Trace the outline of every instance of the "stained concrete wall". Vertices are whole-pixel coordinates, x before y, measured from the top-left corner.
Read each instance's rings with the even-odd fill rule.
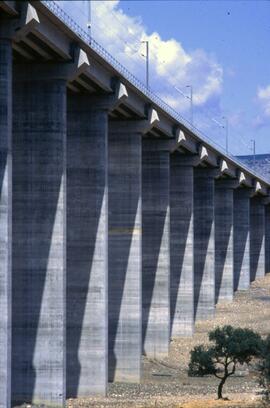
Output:
[[[170,228],[169,187],[170,158],[169,155],[169,142],[149,139],[142,142],[142,226],[143,230],[142,239],[142,319],[143,349],[144,353],[150,357],[157,358],[168,354],[170,334],[169,329],[170,322],[169,291],[170,269]]]
[[[14,76],[13,100],[13,238],[12,257],[13,261],[12,342],[12,402],[23,402],[42,403],[46,405],[63,406],[65,399],[65,332],[66,316],[65,312],[66,302],[66,215],[66,179],[65,175],[66,155],[66,83],[64,79],[48,76],[41,79],[31,71],[30,66],[17,66]]]
[[[242,187],[235,190],[234,193],[234,290],[245,290],[249,288],[250,282],[250,193],[250,189]]]
[[[171,157],[170,190],[170,212],[171,216],[170,233],[171,233],[170,242],[171,271],[170,284],[171,337],[184,336],[192,336],[194,329],[194,280],[193,275],[194,271],[193,264],[194,255],[193,248],[194,242],[193,219],[193,188],[194,184],[193,179],[193,165],[192,158],[187,157],[178,153],[174,153]]]
[[[67,397],[87,396],[95,394],[106,394],[107,386],[107,369],[108,361],[107,342],[108,338],[107,307],[108,250],[107,165],[108,112],[101,99],[95,98],[85,95],[75,95],[70,93],[68,97],[67,120],[68,125],[67,132]]]
[[[216,303],[226,301],[232,301],[234,289],[233,260],[233,205],[234,189],[233,181],[229,180],[216,180],[215,185],[215,299]]]
[[[11,40],[0,38],[0,193],[0,261],[0,309],[1,313],[0,328],[0,408],[8,408],[10,404],[11,359],[11,292],[12,258],[11,254],[12,246],[12,179],[12,83],[12,53]]]
[[[214,187],[216,170],[208,168],[195,168],[194,171],[194,306],[195,320],[202,320],[213,317],[215,309],[215,235],[214,212]]]
[[[141,284],[142,258],[141,237],[142,231],[141,196],[141,163],[142,159],[141,146],[141,135],[135,132],[132,123],[109,122],[108,149],[108,164],[109,168],[108,179],[109,233],[109,272],[108,295],[109,331],[109,381],[139,382],[141,373],[142,333],[142,302],[141,295],[142,291]]]
[[[252,281],[259,277],[263,277],[265,274],[265,208],[262,202],[262,198],[258,197],[253,197],[250,201],[250,280]]]

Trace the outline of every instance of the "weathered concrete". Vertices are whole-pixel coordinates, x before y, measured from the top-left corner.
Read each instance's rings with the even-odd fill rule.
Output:
[[[250,195],[251,193],[249,188],[239,188],[234,191],[234,290],[248,290],[250,283]]]
[[[107,153],[108,111],[102,98],[95,98],[84,95],[77,95],[68,93],[67,134],[67,393],[67,397],[86,396],[94,394],[105,394],[107,387],[107,369],[108,361],[107,342],[108,338],[107,309],[108,248],[107,169]]]
[[[252,281],[259,277],[263,277],[265,274],[265,208],[262,202],[262,198],[257,196],[250,199],[250,281]]]
[[[265,206],[265,273],[269,273],[270,271],[270,206],[269,204]]]
[[[192,335],[194,321],[193,258],[195,263],[195,309],[197,318],[209,318],[213,315],[215,290],[214,269],[214,171],[200,167],[194,171],[188,155],[196,155],[202,166],[219,167],[223,176],[238,178],[242,185],[254,187],[254,193],[267,196],[269,184],[200,138],[199,134],[184,127],[161,103],[147,95],[126,80],[125,75],[117,74],[109,59],[98,57],[91,47],[60,19],[55,18],[51,2],[1,2],[0,45],[0,154],[1,158],[0,239],[0,408],[9,408],[12,387],[13,403],[26,402],[37,405],[61,407],[65,404],[66,379],[68,396],[86,395],[106,392],[108,330],[110,334],[110,379],[139,382],[142,345],[142,287],[141,152],[142,134],[161,139],[174,138],[177,151],[172,160],[172,256],[171,301],[169,305],[169,233],[168,154],[163,151],[144,154],[145,242],[143,261],[147,272],[144,276],[144,305],[148,312],[144,314],[145,350],[155,356],[168,345],[168,313],[171,305],[171,335]],[[235,288],[248,287],[250,279],[249,212],[249,199],[240,188],[236,198],[234,230],[236,236],[234,250],[237,254]],[[251,263],[256,277],[264,273],[263,259],[269,272],[269,230],[263,220],[269,223],[269,209],[257,208],[254,201],[252,210]],[[107,202],[107,111],[86,95],[88,91],[102,94],[111,102],[109,118],[130,118],[123,122],[111,122],[110,145],[110,206]],[[80,94],[69,100],[69,114],[68,209],[66,205],[66,88]],[[108,239],[110,239],[110,327],[107,326],[107,295]],[[12,51],[8,36],[12,36],[14,71],[14,115],[11,114]],[[220,212],[220,234],[231,202],[226,195],[223,205],[227,206],[224,214]],[[263,231],[266,227],[266,249],[264,257]],[[110,233],[107,229],[108,215],[107,204],[110,208]],[[225,252],[222,248],[217,253],[218,263]],[[12,349],[12,386],[10,381],[11,345]],[[225,267],[232,260],[226,251]],[[10,162],[14,149],[14,172]],[[2,20],[6,15],[9,22],[6,28]],[[217,230],[217,243],[224,245]],[[68,279],[66,283],[66,258],[68,263]],[[12,116],[15,134],[11,135]],[[66,235],[68,235],[68,251],[66,255]],[[13,297],[11,301],[11,285],[13,281]],[[220,294],[224,280],[220,279]],[[231,251],[231,237],[227,246]],[[65,310],[68,304],[68,322]],[[68,364],[66,368],[66,345]],[[28,62],[20,66],[22,60]]]
[[[143,231],[142,238],[142,309],[143,349],[145,354],[153,358],[157,358],[168,354],[170,334],[169,335],[170,315],[169,288],[170,276],[170,248],[169,239],[170,225],[169,190],[170,156],[169,158],[169,143],[163,140],[151,139],[144,139],[142,145],[142,227]]]
[[[220,179],[215,181],[215,297],[216,303],[224,301],[232,301],[234,292],[233,257],[233,216],[234,188],[237,186],[233,180],[224,180]]]
[[[14,76],[15,80],[20,77],[20,81],[14,82],[13,151],[13,289],[12,316],[13,320],[12,345],[12,394],[13,402],[29,402],[51,406],[63,406],[65,402],[65,330],[66,316],[65,312],[66,274],[66,231],[65,213],[66,199],[66,178],[65,174],[66,158],[66,81],[59,76],[54,77],[49,74],[41,79],[31,70],[31,66],[22,66],[18,65]],[[57,66],[58,76],[61,70]]]
[[[214,216],[214,186],[216,173],[216,169],[206,168],[195,168],[194,171],[194,306],[195,320],[202,320],[213,317],[215,309],[215,239]]]
[[[6,408],[10,407],[11,353],[11,292],[12,260],[11,254],[12,244],[12,180],[12,87],[12,52],[11,41],[0,37],[0,193],[0,252],[1,256],[0,261],[0,309],[1,313],[0,328],[0,408]]]
[[[109,164],[108,180],[109,230],[109,274],[108,291],[109,329],[109,381],[139,382],[141,370],[142,336],[142,325],[141,274],[142,267],[141,232],[142,221],[141,212],[141,134],[135,132],[136,125],[132,122],[124,124],[120,122],[109,122],[108,152]]]
[[[194,255],[193,248],[194,242],[193,219],[193,161],[192,157],[184,156],[178,153],[174,153],[171,157],[170,192],[170,212],[171,216],[170,233],[170,250],[171,266],[170,289],[171,325],[171,337],[186,336],[192,336],[194,331],[194,272],[193,263]]]

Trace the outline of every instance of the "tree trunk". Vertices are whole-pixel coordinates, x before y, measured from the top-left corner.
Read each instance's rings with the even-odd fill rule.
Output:
[[[223,387],[227,378],[227,376],[226,376],[222,378],[221,381],[218,386],[218,399],[223,399],[222,393]]]

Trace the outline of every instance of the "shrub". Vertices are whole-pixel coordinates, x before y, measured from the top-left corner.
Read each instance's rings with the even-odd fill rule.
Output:
[[[218,396],[218,399],[223,399],[222,395],[223,387],[227,379],[235,373],[237,364],[249,363],[251,361],[252,357],[261,355],[263,342],[259,334],[256,333],[249,329],[235,328],[231,326],[225,326],[209,332],[209,339],[212,344],[207,348],[202,345],[195,347],[191,352],[191,359],[189,365],[189,375],[194,376],[215,375],[220,381],[217,392]]]

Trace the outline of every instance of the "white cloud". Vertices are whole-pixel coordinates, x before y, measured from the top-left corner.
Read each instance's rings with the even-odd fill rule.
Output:
[[[270,125],[270,85],[269,85],[265,87],[259,87],[257,91],[256,100],[260,106],[261,112],[254,118],[253,123],[253,127],[257,128],[257,129],[265,127]]]
[[[268,85],[268,86],[264,88],[260,87],[259,88],[257,92],[257,97],[262,107],[264,115],[268,117],[270,117],[270,85]]]
[[[225,130],[213,121],[213,117],[220,121],[223,115],[221,99],[223,76],[230,78],[236,76],[235,67],[225,67],[224,72],[222,66],[218,63],[213,55],[208,53],[204,49],[187,50],[180,41],[173,38],[164,40],[158,32],[149,33],[141,18],[127,15],[121,8],[120,0],[90,1],[65,1],[59,0],[59,5],[80,25],[86,30],[88,18],[87,6],[91,3],[91,20],[92,24],[91,31],[93,38],[130,71],[143,82],[145,82],[145,56],[145,45],[140,42],[148,39],[150,46],[150,87],[167,103],[187,119],[191,117],[190,104],[190,90],[185,85],[192,85],[193,89],[194,115],[193,114],[194,124],[206,133],[207,137],[224,146],[225,142]],[[229,120],[230,147],[234,153],[249,152],[247,144],[241,142],[235,130],[240,132],[248,142],[250,138],[249,132],[252,124],[251,115],[245,115],[245,110],[232,113],[225,113]],[[260,128],[270,124],[270,86],[258,89],[256,101],[261,108],[261,114],[254,119],[253,126]],[[185,98],[174,88],[176,87],[187,96]]]
[[[192,85],[194,94],[193,100],[195,106],[200,107],[220,95],[222,88],[223,70],[212,55],[207,54],[204,50],[200,49],[189,52],[185,50],[180,42],[174,39],[163,40],[157,31],[149,35],[140,18],[129,16],[122,11],[119,0],[112,1],[98,1],[92,2],[92,30],[93,36],[98,42],[135,75],[144,81],[145,75],[145,56],[145,45],[140,42],[144,40],[149,40],[150,60],[150,87],[165,98],[174,108],[186,112],[189,108],[189,100],[178,93],[174,87],[180,88],[188,97],[189,91],[185,85]]]

